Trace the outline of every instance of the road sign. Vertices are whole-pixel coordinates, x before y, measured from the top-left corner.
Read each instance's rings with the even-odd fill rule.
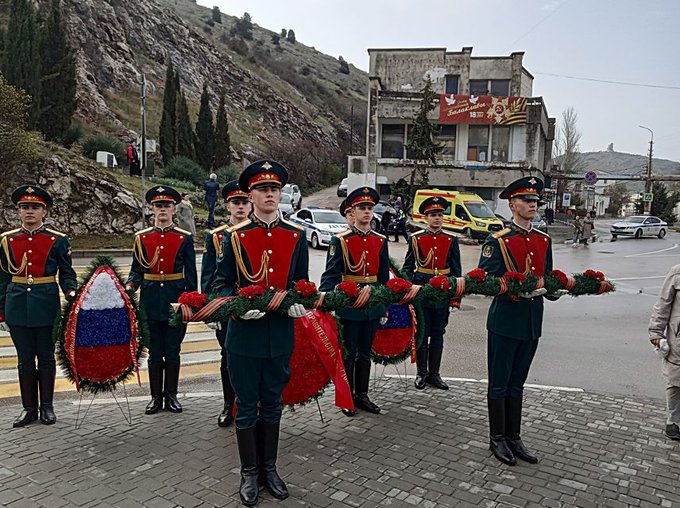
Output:
[[[594,171],[589,171],[585,173],[584,178],[584,179],[587,184],[591,184],[591,185],[597,182],[598,178],[597,173]]]
[[[563,207],[567,207],[570,206],[571,200],[571,194],[566,192],[564,192],[562,198],[562,205]]]
[[[643,193],[642,200],[645,202],[652,202],[654,194],[652,193]]]

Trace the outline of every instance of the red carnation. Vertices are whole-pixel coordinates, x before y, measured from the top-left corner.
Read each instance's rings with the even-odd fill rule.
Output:
[[[388,281],[386,285],[393,293],[401,295],[406,293],[412,287],[412,283],[402,278],[393,278]]]
[[[480,282],[484,282],[486,280],[487,274],[485,270],[480,268],[476,268],[467,273],[467,275],[469,278]]]
[[[309,281],[304,279],[299,281],[295,284],[294,288],[297,293],[304,298],[308,298],[313,296],[317,294],[317,288],[314,282]]]
[[[589,269],[585,271],[583,275],[601,282],[605,280],[605,275],[601,272]]]
[[[177,303],[188,305],[194,308],[199,309],[203,307],[207,301],[207,295],[197,292],[183,292],[180,296]]]
[[[448,279],[445,275],[440,275],[430,278],[429,284],[437,289],[444,291],[448,291],[451,287],[450,283]]]
[[[262,296],[265,292],[264,288],[260,286],[256,285],[252,285],[239,289],[238,294],[240,296],[252,300],[259,296]]]
[[[504,276],[507,281],[515,281],[521,284],[525,282],[526,280],[526,276],[522,273],[514,271],[507,271]]]
[[[351,298],[355,298],[359,296],[359,288],[355,281],[343,281],[337,285],[337,289],[341,291]]]
[[[559,270],[551,270],[550,275],[556,278],[560,284],[561,286],[566,287],[568,283],[568,279],[567,275],[563,272]]]

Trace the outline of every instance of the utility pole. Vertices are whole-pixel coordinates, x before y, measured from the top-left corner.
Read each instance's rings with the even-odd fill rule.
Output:
[[[645,186],[645,193],[647,194],[651,193],[652,189],[652,170],[653,148],[653,141],[654,135],[653,130],[649,128],[641,125],[639,127],[649,131],[651,134],[651,138],[649,144],[649,155],[647,171]],[[644,201],[644,214],[651,214],[651,201]]]
[[[353,109],[353,104],[351,104],[350,117],[350,155],[353,155],[353,118],[354,114]]]
[[[142,202],[141,213],[142,229],[145,224],[144,208],[145,210],[145,175],[147,163],[146,138],[146,120],[145,109],[146,87],[146,81],[145,74],[142,74],[142,81],[140,98],[141,102],[141,200]]]

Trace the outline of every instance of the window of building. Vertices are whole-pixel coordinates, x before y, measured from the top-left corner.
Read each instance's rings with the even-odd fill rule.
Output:
[[[490,95],[499,96],[508,96],[510,93],[510,80],[491,80],[489,85]]]
[[[492,126],[492,143],[491,160],[494,161],[507,162],[509,159],[510,135],[510,126]]]
[[[382,124],[382,133],[381,156],[383,158],[389,158],[402,159],[404,158],[405,136],[405,124]]]
[[[489,127],[485,125],[470,125],[468,132],[468,153],[467,160],[474,161],[479,161],[483,162],[488,160],[489,138]]]
[[[470,88],[470,95],[488,95],[488,80],[469,80]]]
[[[445,159],[455,159],[456,132],[457,132],[456,125],[440,125],[438,134],[435,141],[440,147],[439,155]]]
[[[459,87],[459,75],[445,75],[445,93],[450,94],[457,94]]]

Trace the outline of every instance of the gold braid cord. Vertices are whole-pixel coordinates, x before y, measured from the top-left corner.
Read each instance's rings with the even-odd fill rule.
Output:
[[[24,253],[21,264],[17,267],[12,261],[9,247],[7,237],[3,237],[1,241],[2,250],[6,259],[7,265],[7,272],[11,275],[17,275],[24,271],[27,265],[27,255],[28,254]]]
[[[352,264],[350,260],[350,256],[346,242],[344,238],[341,237],[339,238],[344,260],[345,265],[347,269],[350,273],[359,273],[364,271],[366,264],[366,253],[362,252],[361,258],[359,260],[356,264]]]
[[[413,235],[412,240],[412,246],[416,260],[417,265],[424,268],[428,266],[432,261],[434,254],[431,248],[428,254],[424,260],[420,256],[418,246],[417,237]]]
[[[140,235],[137,235],[135,239],[134,250],[134,255],[137,260],[141,266],[145,269],[149,269],[156,265],[160,256],[160,248],[157,246],[153,258],[149,262],[144,253],[144,251]]]
[[[506,267],[506,271],[512,271],[516,272],[518,271],[509,253],[505,244],[502,239],[503,238],[498,238],[499,248],[503,257]]]
[[[220,239],[218,233],[213,233],[212,235],[212,239],[214,247],[215,247],[216,257],[219,258],[222,256],[222,244]]]
[[[231,239],[231,243],[235,258],[237,267],[237,272],[239,279],[239,285],[241,274],[246,279],[252,283],[257,284],[263,280],[264,280],[267,274],[269,260],[269,256],[266,250],[262,252],[261,266],[257,273],[253,274],[249,273],[244,263],[241,244],[237,233],[235,232],[230,235]]]

